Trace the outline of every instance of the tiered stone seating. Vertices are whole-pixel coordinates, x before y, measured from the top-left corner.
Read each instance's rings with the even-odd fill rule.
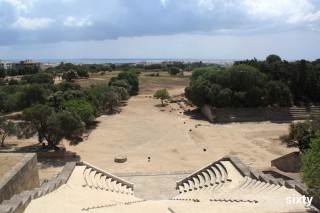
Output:
[[[254,212],[254,208],[259,212],[270,212],[282,209],[286,212],[295,211],[305,211],[309,209],[302,204],[288,206],[286,202],[286,197],[301,197],[302,195],[292,187],[287,187],[286,181],[277,179],[269,174],[265,174],[261,172],[251,172],[247,167],[248,171],[242,171],[243,164],[239,166],[230,160],[224,158],[209,165],[188,176],[182,180],[177,182],[178,195],[172,198],[172,200],[181,201],[188,201],[205,203],[210,202],[214,205],[214,203],[228,203],[228,209],[233,202],[235,205],[244,204],[253,205],[250,212]],[[192,187],[195,179],[203,179],[199,181],[202,188],[198,188]],[[260,210],[264,207],[263,211]]]
[[[311,106],[307,107],[289,107],[269,108],[271,107],[263,108],[264,107],[256,108],[215,108],[211,110],[214,115],[212,116],[216,118],[216,122],[244,122],[261,121],[265,121],[269,120],[274,121],[297,120],[303,120],[307,118],[312,114],[316,115],[320,115],[320,108],[317,106]]]
[[[126,184],[128,183],[127,182],[119,178],[114,179],[116,178],[114,176],[109,174],[105,172],[96,170],[91,167],[85,167],[83,174],[83,178],[85,182],[85,186],[99,190],[105,190],[118,193],[131,194],[133,195],[133,188],[131,183]]]
[[[51,202],[52,204],[53,212],[65,212],[66,203],[64,202],[67,200],[68,211],[74,212],[87,211],[95,209],[111,207],[118,205],[127,205],[143,201],[145,201],[134,196],[133,191],[133,184],[125,181],[113,175],[103,171],[90,165],[84,165],[82,166],[76,166],[68,182],[53,192],[33,201],[27,208],[25,212],[40,212],[41,206],[42,203]]]
[[[177,183],[177,189],[179,192],[181,194],[173,199],[178,200],[198,200],[210,196],[211,193],[219,191],[220,187],[229,186],[232,181],[236,181],[243,178],[239,172],[233,167],[229,161],[218,161],[192,174],[186,178],[178,182]],[[227,168],[229,169],[229,175]]]

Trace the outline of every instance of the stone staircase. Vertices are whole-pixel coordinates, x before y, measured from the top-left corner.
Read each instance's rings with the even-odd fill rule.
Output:
[[[286,181],[280,178],[275,178],[271,175],[253,171],[250,170],[236,159],[232,158],[223,158],[199,170],[176,183],[176,188],[179,194],[171,199],[172,200],[199,202],[230,203],[227,205],[243,203],[253,204],[252,209],[259,208],[263,208],[273,210],[278,209],[284,212],[305,212],[314,208],[312,207],[307,207],[302,204],[292,205],[288,205],[286,199],[289,197],[300,197],[304,196],[296,189],[296,183],[293,181]]]
[[[300,120],[304,120],[308,118],[311,114],[320,116],[320,107],[316,106],[310,106],[308,107],[282,107],[274,108],[270,107],[264,108],[266,107],[252,108],[210,108],[216,123],[217,122],[248,122],[269,121],[283,121]]]
[[[49,179],[51,180],[45,180],[41,183],[40,187],[29,191],[25,191],[19,194],[14,195],[10,200],[6,200],[1,203],[0,206],[0,213],[19,213],[24,211],[29,204],[33,199],[37,199],[48,194],[52,192],[67,182],[72,172],[76,165],[76,163],[74,162],[68,162],[64,167],[59,175],[55,178]]]
[[[103,208],[108,208],[120,205],[128,205],[144,201],[144,200],[134,196],[133,188],[133,184],[113,175],[91,165],[87,163],[83,163],[75,167],[67,183],[61,186],[53,192],[32,202],[27,208],[25,212],[40,212],[42,207],[42,203],[47,202],[49,203],[53,201],[58,205],[53,206],[52,212],[64,212],[66,204],[62,204],[67,200],[68,211],[74,212],[87,211],[91,211]]]

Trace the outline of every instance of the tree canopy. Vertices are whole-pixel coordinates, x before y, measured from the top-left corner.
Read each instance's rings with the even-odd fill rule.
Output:
[[[161,100],[162,106],[164,106],[164,105],[163,101],[167,99],[171,99],[170,98],[169,92],[165,89],[159,89],[161,90],[157,90],[154,95],[154,97]]]
[[[46,105],[36,105],[32,107],[24,110],[22,114],[22,117],[25,122],[21,125],[23,129],[23,134],[20,135],[21,138],[30,138],[34,136],[34,135],[38,135],[38,139],[39,143],[46,141],[49,147],[53,147],[59,144],[61,140],[65,138],[71,142],[69,143],[76,143],[82,135],[84,131],[84,126],[78,115],[72,112],[63,111],[56,113],[53,109]]]

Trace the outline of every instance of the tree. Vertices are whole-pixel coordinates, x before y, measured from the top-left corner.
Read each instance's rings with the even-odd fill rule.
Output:
[[[57,116],[59,123],[60,130],[62,131],[62,134],[65,139],[69,140],[71,144],[73,144],[77,143],[80,139],[85,129],[84,126],[83,122],[82,122],[80,117],[76,114],[71,112],[66,111],[62,111],[62,112],[57,113]]]
[[[0,78],[5,78],[6,77],[6,73],[4,68],[0,68]]]
[[[289,134],[288,135],[284,135],[280,137],[281,141],[287,145],[287,147],[295,147],[299,148],[300,151],[303,152],[308,149],[309,149],[310,145],[310,140],[313,136],[310,124],[309,122],[296,122],[298,123],[294,123],[290,124],[289,130]]]
[[[231,90],[227,88],[225,89],[224,89],[219,92],[218,99],[218,106],[221,107],[229,107],[231,105],[232,95],[232,90]]]
[[[267,56],[266,60],[268,63],[281,62],[281,59],[278,55],[272,54],[268,56]]]
[[[58,113],[55,113],[52,108],[45,105],[36,105],[23,111],[22,118],[23,116],[24,123],[21,124],[21,128],[23,129],[23,134],[19,135],[20,138],[30,138],[37,134],[39,143],[47,141],[49,147],[53,148],[61,142],[63,138],[69,140],[71,144],[77,143],[81,137],[84,131],[84,127],[83,123],[78,115],[72,112],[63,111]]]
[[[40,72],[32,75],[24,76],[23,75],[22,80],[26,80],[29,84],[54,84],[54,79],[53,75],[52,75],[48,73]]]
[[[95,116],[94,117],[95,113],[94,107],[91,104],[91,103],[86,100],[82,99],[72,99],[67,101],[62,104],[62,108],[68,111],[74,112],[78,115],[79,115],[82,121],[87,124],[92,121],[94,120]]]
[[[202,77],[199,77],[195,80],[190,83],[190,86],[185,89],[185,94],[188,99],[195,105],[199,107],[200,107],[208,103],[210,103],[210,90],[211,86],[210,82],[201,76]]]
[[[109,86],[122,87],[126,89],[128,93],[130,93],[132,88],[126,80],[116,80],[116,79],[112,81],[111,80]]]
[[[161,90],[157,90],[154,95],[154,97],[161,100],[162,106],[164,106],[163,100],[170,99],[170,97],[169,92],[165,89],[159,89]]]
[[[302,175],[303,179],[309,188],[313,190],[317,196],[320,196],[320,144],[320,131],[316,131],[316,137],[312,139],[311,140],[310,148],[307,152],[302,155],[302,169],[301,167]]]
[[[69,70],[69,71],[63,73],[62,78],[63,79],[67,81],[68,82],[72,82],[73,80],[78,78],[79,77],[77,72],[73,70]]]
[[[129,96],[129,94],[126,89],[122,87],[112,86],[111,88],[120,96],[122,101],[127,100],[128,100]]]
[[[129,71],[125,71],[127,72],[123,72],[119,73],[117,79],[120,80],[126,80],[131,87],[130,95],[134,95],[138,93],[139,89],[139,82],[138,75],[136,73]]]
[[[303,152],[309,149],[310,145],[311,139],[316,137],[316,133],[320,128],[320,116],[311,115],[309,119],[305,121],[302,122],[292,123],[289,128],[289,133],[290,134],[281,136],[280,138],[283,143],[287,144],[288,147],[298,147],[301,152]]]
[[[76,70],[76,71],[78,75],[78,77],[83,78],[88,78],[89,76],[88,71],[84,68],[80,68]]]
[[[283,107],[291,106],[291,98],[292,96],[290,91],[288,87],[283,84],[282,82],[278,81],[270,81],[266,86],[266,96],[267,100],[270,105],[277,105]]]
[[[28,106],[30,106],[33,104],[43,104],[46,102],[48,95],[48,93],[46,89],[42,86],[38,84],[33,84],[27,87],[25,92],[26,96],[26,101]]]
[[[119,94],[117,92],[113,91],[108,91],[110,92],[106,92],[101,95],[101,101],[103,109],[107,109],[110,111],[108,112],[113,112],[116,107],[120,106],[121,102],[121,98]]]
[[[179,72],[179,68],[177,67],[171,67],[169,71],[170,75],[177,75]]]
[[[23,131],[24,134],[19,137],[23,138],[30,138],[37,134],[39,143],[42,143],[46,138],[45,136],[50,123],[49,121],[54,112],[53,109],[46,105],[35,105],[22,111],[22,118],[24,122],[22,126],[24,130]],[[50,140],[48,141],[47,139],[49,145],[54,145]]]
[[[4,142],[6,138],[6,137],[16,135],[18,133],[18,129],[16,124],[15,123],[11,121],[7,121],[6,119],[2,118],[0,118],[0,134],[1,146],[4,146]]]

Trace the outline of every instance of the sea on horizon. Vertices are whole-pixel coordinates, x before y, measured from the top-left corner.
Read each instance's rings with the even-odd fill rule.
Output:
[[[125,64],[130,63],[134,64],[139,63],[157,63],[174,61],[187,62],[185,63],[191,62],[189,63],[202,61],[204,63],[231,63],[237,60],[216,59],[32,59],[32,61],[44,63],[49,64],[58,64],[62,62],[66,63],[81,64],[106,64],[110,63],[117,64]],[[13,62],[17,62],[22,61],[27,59],[11,59],[9,60],[4,60],[6,61]]]

